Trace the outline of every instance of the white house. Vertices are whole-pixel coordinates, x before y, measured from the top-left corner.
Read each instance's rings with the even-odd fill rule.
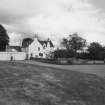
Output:
[[[33,40],[29,38],[27,38],[27,39],[23,41],[22,46],[22,51],[27,53],[27,58],[33,57],[34,58],[47,58],[49,56],[50,52],[53,52],[54,50],[54,46],[51,40],[49,39],[45,41],[42,41],[37,38],[33,38],[35,39]]]

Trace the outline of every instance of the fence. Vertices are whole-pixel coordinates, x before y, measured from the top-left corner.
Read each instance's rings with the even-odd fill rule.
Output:
[[[26,53],[22,52],[0,52],[0,61],[4,61],[8,60],[6,61],[11,60],[25,60],[26,58]]]

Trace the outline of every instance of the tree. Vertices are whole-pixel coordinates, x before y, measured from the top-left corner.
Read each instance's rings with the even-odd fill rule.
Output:
[[[71,50],[75,53],[74,54],[75,57],[78,50],[82,50],[86,45],[86,40],[79,36],[77,35],[79,34],[75,33],[71,35],[70,34],[68,38],[63,38],[63,41],[60,43],[64,46],[64,48],[65,46],[68,51]]]
[[[6,47],[9,43],[9,38],[7,34],[7,32],[3,26],[1,24],[0,27],[0,51],[5,51],[6,49]]]
[[[104,59],[105,51],[104,47],[102,47],[102,45],[97,42],[93,42],[89,44],[91,45],[88,46],[89,56],[90,54],[90,59],[95,60]]]
[[[23,39],[22,43],[22,47],[28,47],[33,41],[34,40],[30,38],[27,38]]]

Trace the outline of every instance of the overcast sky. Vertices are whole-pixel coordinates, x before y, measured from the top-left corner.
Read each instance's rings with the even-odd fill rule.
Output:
[[[105,0],[0,0],[0,23],[4,25],[7,30],[8,31],[12,32],[28,33],[26,34],[33,33],[37,33],[41,35],[43,37],[49,37],[56,42],[58,42],[61,38],[73,33],[74,32],[78,32],[80,36],[81,36],[87,39],[87,41],[91,42],[92,41],[97,41],[103,44],[105,44],[105,8],[104,3],[105,5]],[[11,38],[20,39],[21,35],[20,34],[17,36],[13,36],[12,34]]]

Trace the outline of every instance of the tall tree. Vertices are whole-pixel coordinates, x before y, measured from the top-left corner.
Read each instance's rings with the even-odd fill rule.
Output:
[[[78,50],[82,50],[86,45],[86,40],[79,36],[77,35],[79,34],[75,33],[71,35],[70,34],[68,38],[64,38],[62,42],[60,43],[64,45],[62,46],[65,46],[67,50],[72,50],[74,53],[75,57],[76,55],[75,54],[76,54]]]
[[[1,25],[0,26],[0,51],[5,51],[6,49],[6,47],[9,43],[9,37],[8,37],[6,29]]]
[[[33,39],[31,38],[25,38],[24,40],[23,38],[22,47],[28,47],[33,41]]]

